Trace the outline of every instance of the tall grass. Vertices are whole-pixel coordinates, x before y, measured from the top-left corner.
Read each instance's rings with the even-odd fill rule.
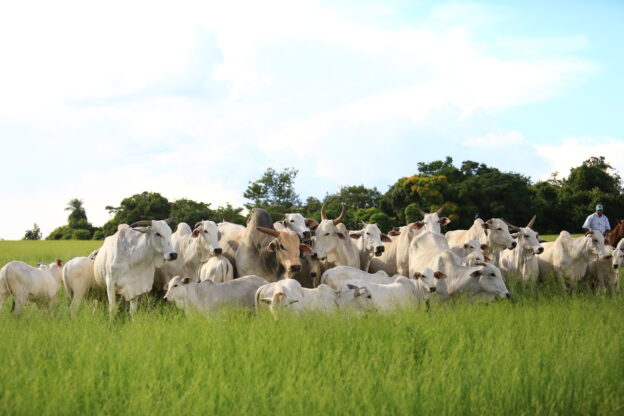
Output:
[[[386,315],[374,313],[358,316],[344,314],[292,317],[276,321],[268,314],[255,315],[231,311],[214,318],[187,316],[158,300],[144,299],[134,321],[122,315],[109,321],[104,305],[94,306],[89,302],[71,319],[63,302],[54,316],[30,306],[19,320],[9,315],[7,307],[0,314],[0,387],[0,414],[412,414],[600,414],[611,415],[624,413],[624,305],[621,298],[563,294],[555,284],[535,288],[511,282],[513,302],[433,304],[430,310],[404,311]]]

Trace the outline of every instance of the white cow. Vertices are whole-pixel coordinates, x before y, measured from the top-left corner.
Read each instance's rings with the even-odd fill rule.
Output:
[[[97,288],[98,286],[95,280],[94,267],[94,263],[97,252],[96,250],[86,257],[77,257],[72,259],[65,264],[62,269],[62,280],[65,290],[66,295],[70,301],[70,311],[76,312],[85,296],[92,290]]]
[[[47,301],[50,312],[57,302],[57,293],[61,285],[62,273],[62,261],[56,258],[56,261],[50,264],[40,264],[38,269],[20,261],[12,261],[0,269],[0,309],[3,307],[4,303],[9,296],[13,295],[13,305],[12,310],[15,316],[19,315],[29,301],[33,301],[42,300]]]
[[[430,267],[431,259],[444,251],[449,250],[449,246],[445,236],[439,233],[430,231],[426,231],[421,233],[412,240],[409,249],[409,275],[411,276],[415,273],[421,271],[427,267]]]
[[[530,221],[526,227],[518,229],[517,233],[513,233],[518,242],[518,246],[512,250],[506,249],[501,253],[500,262],[500,266],[501,270],[505,275],[514,274],[518,275],[523,282],[536,282],[539,274],[538,260],[536,256],[541,254],[544,250],[538,238],[538,233],[532,230],[536,217],[535,215]]]
[[[371,302],[378,311],[389,311],[404,308],[417,307],[420,302],[426,300],[426,292],[419,290],[419,286],[414,284],[411,280],[399,274],[391,284],[381,284],[370,282],[366,282],[359,280],[352,280],[345,282],[345,286],[349,289],[367,289],[371,296]]]
[[[461,258],[465,258],[467,256],[471,253],[476,252],[487,252],[489,248],[486,244],[482,244],[477,240],[471,240],[461,246],[451,246],[450,249],[457,255]]]
[[[371,259],[375,256],[380,257],[385,250],[385,248],[382,242],[391,243],[392,241],[386,234],[382,233],[377,224],[368,224],[361,222],[362,229],[357,231],[353,231],[349,233],[350,237],[355,240],[354,244],[358,252],[360,260],[360,268],[364,271],[368,271]]]
[[[604,241],[604,237],[598,230],[590,230],[583,236],[574,239],[567,231],[562,231],[557,239],[553,243],[544,243],[544,252],[538,257],[539,275],[542,279],[554,275],[564,289],[576,287],[578,283],[587,273],[590,262],[597,258],[606,256]]]
[[[303,215],[296,213],[288,213],[286,214],[280,214],[285,218],[281,221],[274,222],[274,228],[279,231],[291,230],[297,234],[301,241],[309,241],[311,238],[311,230],[316,228],[319,224],[316,220],[303,217]]]
[[[234,223],[223,221],[217,224],[219,236],[219,240],[226,236],[230,234],[234,234],[240,232],[242,232],[245,228],[245,226],[238,224]]]
[[[431,265],[444,274],[447,277],[438,280],[437,294],[443,299],[453,296],[465,295],[472,296],[483,294],[500,298],[505,298],[509,299],[511,296],[504,282],[499,268],[491,264],[481,263],[471,266],[467,266],[463,265],[460,258],[450,250],[446,250],[435,257],[432,261]]]
[[[169,302],[174,302],[177,307],[185,310],[186,313],[193,311],[204,313],[215,313],[225,307],[242,307],[248,309],[253,309],[255,302],[255,294],[258,288],[268,283],[266,280],[258,276],[251,275],[242,277],[222,283],[214,283],[210,280],[206,280],[200,283],[192,282],[190,278],[177,276],[172,279],[166,286],[166,292],[164,299]]]
[[[175,260],[177,255],[171,241],[171,230],[168,224],[171,220],[160,221],[142,220],[129,225],[121,224],[115,234],[106,238],[95,259],[94,269],[95,273],[95,279],[99,287],[106,288],[109,305],[109,313],[113,314],[116,310],[116,295],[122,295],[130,304],[130,313],[135,314],[138,304],[138,296],[148,292],[153,288],[155,269],[162,266],[165,261]]]
[[[511,249],[515,248],[517,244],[510,233],[508,225],[503,219],[493,218],[485,222],[477,217],[469,230],[456,230],[447,232],[445,235],[450,246],[460,246],[472,240],[477,240],[482,244],[486,244],[488,247],[484,253],[487,257],[491,258],[494,265],[499,266],[500,252],[505,249]]]
[[[608,292],[612,295],[617,295],[620,291],[620,276],[621,270],[624,265],[624,251],[619,248],[614,248],[610,246],[605,246],[606,257],[596,259],[590,262],[587,276],[591,283],[595,288],[598,293],[603,294]]]
[[[201,266],[200,273],[200,281],[210,280],[215,283],[222,283],[233,279],[233,267],[229,261],[225,256],[213,256],[208,259],[208,261]]]
[[[344,288],[347,281],[359,281],[383,284],[389,284],[394,282],[399,275],[398,274],[390,277],[383,271],[379,271],[373,274],[347,266],[338,266],[324,272],[320,281],[330,286],[336,290],[340,290]],[[415,272],[411,279],[413,284],[419,286],[419,290],[428,293],[435,292],[436,288],[435,278],[440,276],[430,268],[425,268],[420,272]]]
[[[340,223],[346,215],[346,210],[344,204],[342,206],[342,211],[339,217],[333,220],[329,220],[325,213],[325,203],[321,209],[321,221],[315,231],[315,236],[312,257],[317,258],[324,263],[323,267],[326,269],[339,265],[345,265],[360,268],[360,260],[356,248],[349,237],[345,227]]]

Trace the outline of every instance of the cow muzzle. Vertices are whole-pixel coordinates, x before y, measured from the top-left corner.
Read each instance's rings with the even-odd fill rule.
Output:
[[[385,247],[383,246],[377,246],[375,252],[375,256],[381,256],[384,251],[385,251]]]
[[[505,298],[507,299],[511,299],[511,294],[510,293],[506,293]]]
[[[619,265],[617,264],[613,264],[613,267],[616,271],[619,267]]]
[[[176,260],[178,256],[178,254],[174,252],[170,253],[168,253],[167,257],[164,259],[169,261]]]
[[[514,249],[517,245],[517,241],[516,243],[515,241],[511,243],[510,248],[510,249]]]
[[[311,237],[311,232],[309,231],[304,231],[303,234],[303,239],[305,240],[309,240]]]
[[[539,247],[537,250],[536,254],[542,254],[544,252],[544,248],[543,247]]]
[[[215,248],[213,251],[215,255],[219,255],[222,254],[222,248]]]
[[[437,289],[435,286],[433,287],[429,287],[429,289],[431,293],[435,293]]]

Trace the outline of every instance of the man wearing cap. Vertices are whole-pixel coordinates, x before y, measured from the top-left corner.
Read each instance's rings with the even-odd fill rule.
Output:
[[[591,230],[598,230],[604,235],[611,229],[608,218],[603,213],[603,205],[599,203],[596,207],[596,212],[588,216],[582,226],[586,231]]]

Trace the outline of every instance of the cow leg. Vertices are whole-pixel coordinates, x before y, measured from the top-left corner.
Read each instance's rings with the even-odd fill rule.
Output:
[[[110,279],[107,279],[106,282],[107,295],[109,304],[109,315],[114,316],[116,313],[117,306],[116,303],[116,295],[114,282],[110,281]]]
[[[14,296],[13,302],[13,306],[12,311],[14,316],[16,316],[16,317],[20,315],[27,302],[27,296]]]
[[[58,297],[56,296],[53,297],[48,299],[48,312],[52,315],[54,315],[55,305],[56,307],[57,303]]]
[[[71,301],[70,308],[71,313],[74,314],[76,313],[82,302],[88,289],[84,287],[80,286],[74,288],[73,297]]]
[[[0,290],[0,311],[2,311],[3,306],[6,300],[10,295],[10,293]]]
[[[129,301],[130,305],[129,308],[130,316],[132,317],[136,313],[138,306],[138,297],[135,297]]]

